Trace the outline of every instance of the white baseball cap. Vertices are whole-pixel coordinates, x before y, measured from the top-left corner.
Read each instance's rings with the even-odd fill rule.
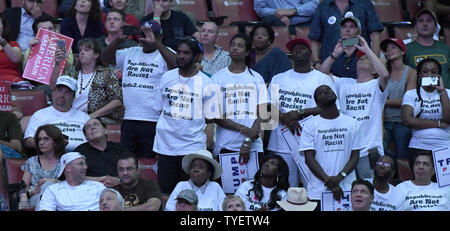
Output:
[[[76,91],[77,89],[77,81],[73,78],[67,75],[61,75],[63,76],[59,76],[56,83],[56,86],[61,85],[63,85],[67,87],[73,91]]]
[[[60,167],[58,175],[59,178],[62,175],[67,164],[68,164],[74,160],[81,158],[86,159],[86,157],[80,153],[78,152],[69,152],[65,154],[60,158]]]

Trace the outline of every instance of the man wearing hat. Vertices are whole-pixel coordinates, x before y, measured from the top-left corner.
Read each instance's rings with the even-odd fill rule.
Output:
[[[357,173],[360,178],[369,178],[373,177],[373,172],[369,163],[369,156],[377,159],[377,154],[384,155],[382,121],[384,108],[388,93],[386,89],[389,78],[389,73],[385,66],[377,56],[370,48],[364,38],[358,35],[359,42],[354,46],[359,50],[356,52],[357,64],[356,68],[357,74],[357,79],[347,78],[341,78],[330,75],[334,82],[336,87],[339,103],[341,107],[341,112],[356,119],[360,122],[361,126],[360,132],[365,133],[364,142],[367,146],[360,151],[360,159],[357,168]],[[322,65],[320,69],[328,73],[333,59],[329,56]],[[344,52],[343,48],[338,42],[333,52],[333,56],[337,57]],[[376,75],[379,78],[375,79]]]
[[[380,33],[384,28],[378,16],[374,6],[373,1],[367,0],[323,0],[319,5],[313,17],[308,37],[311,41],[311,45],[313,54],[313,58],[316,68],[333,52],[333,48],[340,39],[341,20],[348,17],[354,17],[359,19],[361,23],[361,29],[360,34],[370,44],[372,49],[377,56],[379,55]]]
[[[52,89],[52,99],[53,105],[36,111],[31,117],[24,136],[25,140],[25,146],[29,148],[35,148],[34,136],[36,131],[39,126],[47,124],[52,124],[58,127],[64,135],[68,136],[68,144],[65,150],[72,151],[79,145],[87,141],[86,140],[83,131],[84,124],[90,119],[89,115],[84,112],[71,108],[75,97],[75,92],[77,88],[77,81],[69,76],[64,75],[57,78],[55,89]]]
[[[197,211],[198,202],[198,198],[194,191],[190,189],[186,189],[184,190],[183,190],[179,193],[178,194],[176,198],[176,211]]]
[[[298,38],[288,42],[286,46],[291,53],[291,58],[293,62],[293,69],[287,71],[276,75],[271,80],[269,88],[269,94],[271,99],[272,109],[279,110],[280,120],[281,124],[275,129],[271,133],[267,149],[276,154],[282,156],[285,160],[289,167],[289,182],[292,187],[299,185],[299,174],[297,165],[291,155],[291,151],[283,137],[282,130],[289,128],[294,135],[299,135],[300,130],[299,121],[310,115],[316,115],[320,113],[320,108],[318,108],[313,96],[316,88],[321,85],[328,85],[331,89],[335,89],[332,81],[328,76],[316,70],[311,68],[311,48],[308,40],[302,38]]]
[[[43,193],[38,210],[43,211],[99,211],[99,201],[101,193],[106,187],[101,183],[94,181],[85,180],[87,165],[84,156],[77,152],[70,152],[63,155],[60,160],[61,164],[61,168],[59,173],[60,179],[64,173],[65,180],[49,186]]]
[[[450,53],[450,49],[448,45],[442,42],[433,39],[433,35],[436,30],[437,25],[438,21],[434,13],[431,11],[425,9],[420,11],[417,15],[415,23],[415,27],[417,34],[416,40],[410,43],[406,44],[406,64],[416,69],[418,63],[425,58],[433,58],[437,60],[441,64],[442,68],[442,76],[445,88],[450,88],[449,66]]]
[[[160,114],[155,108],[159,104],[158,88],[162,75],[170,69],[176,67],[176,55],[161,43],[161,26],[154,20],[143,22],[141,28],[141,37],[139,40],[142,46],[132,47],[126,49],[118,50],[119,46],[126,38],[119,38],[110,43],[104,50],[102,54],[102,60],[108,64],[116,65],[116,67],[122,69],[123,74],[122,79],[123,102],[125,109],[124,118],[121,129],[121,142],[132,153],[140,157],[153,158],[156,154],[152,151],[156,125]]]
[[[165,211],[174,211],[176,208],[175,199],[179,193],[186,189],[190,189],[194,191],[198,198],[198,210],[203,211],[221,211],[223,201],[226,197],[220,185],[213,181],[221,177],[223,171],[221,165],[214,159],[209,151],[205,150],[197,150],[183,157],[182,162],[182,167],[185,173],[189,174],[190,178],[188,181],[182,181],[178,183],[167,201]]]

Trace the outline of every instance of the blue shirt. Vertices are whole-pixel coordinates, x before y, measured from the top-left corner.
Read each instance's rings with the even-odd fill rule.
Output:
[[[250,63],[250,67],[261,75],[266,83],[270,83],[273,77],[278,74],[286,71],[292,68],[292,64],[288,56],[280,49],[275,47],[270,50],[268,54],[256,63],[255,62],[256,60],[254,51],[252,51],[250,55],[251,59]]]
[[[311,23],[310,32],[308,36],[309,39],[321,42],[320,59],[323,61],[330,55],[340,38],[340,27],[341,19],[345,16],[352,15],[360,20],[362,29],[361,34],[370,45],[370,34],[377,31],[381,32],[384,28],[376,12],[372,1],[368,0],[350,0],[346,9],[344,10],[345,14],[342,15],[334,0],[324,0],[319,5]]]
[[[294,1],[290,0],[254,0],[254,9],[258,16],[262,17],[272,15],[274,15],[277,9],[291,9],[295,8],[297,10],[297,14],[289,18],[292,26],[301,23],[307,22],[311,20],[314,14],[319,3],[319,0],[298,0]]]
[[[357,48],[353,53],[348,56],[345,52],[339,56],[337,58],[333,64],[330,71],[333,75],[340,77],[348,77],[356,79],[357,77],[356,67],[357,61],[356,52],[357,54]]]

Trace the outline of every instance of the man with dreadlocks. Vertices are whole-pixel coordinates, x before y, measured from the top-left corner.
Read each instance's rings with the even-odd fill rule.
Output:
[[[444,87],[442,76],[442,68],[439,62],[432,58],[425,58],[417,66],[417,77],[416,88],[406,92],[403,98],[402,105],[402,120],[404,124],[412,129],[412,137],[409,144],[410,154],[414,154],[420,151],[427,150],[436,150],[450,146],[450,130],[449,126],[450,120],[450,99],[449,101],[450,90]],[[425,86],[422,80],[431,76],[439,76],[438,85]]]

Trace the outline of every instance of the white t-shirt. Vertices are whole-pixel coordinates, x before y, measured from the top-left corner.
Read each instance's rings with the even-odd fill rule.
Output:
[[[177,184],[175,188],[170,195],[167,201],[165,209],[167,211],[176,211],[176,198],[181,191],[187,189],[194,190],[198,198],[198,211],[222,211],[222,205],[223,201],[226,197],[225,193],[221,187],[218,183],[212,181],[208,181],[202,186],[200,188],[196,186],[190,181],[182,181]]]
[[[116,64],[117,68],[122,68],[123,72],[122,82],[123,102],[125,108],[124,119],[129,120],[150,121],[154,122],[158,121],[160,114],[154,107],[156,103],[161,77],[168,69],[165,61],[159,51],[157,50],[151,53],[143,53],[143,47],[132,47],[125,49],[116,51]]]
[[[74,101],[72,105],[72,107],[83,112],[88,113],[88,97],[89,93],[95,73],[95,72],[88,74],[84,74],[83,75],[81,71],[79,71],[77,82],[77,89]],[[80,95],[80,91],[81,89],[81,93]]]
[[[420,88],[420,92],[423,102],[422,109],[420,106],[421,102],[419,101],[417,93],[415,89],[410,90],[406,92],[403,98],[402,105],[408,105],[414,108],[414,116],[418,115],[420,111],[422,112],[419,117],[420,119],[433,120],[438,120],[442,119],[442,109],[441,105],[440,96],[437,90],[431,92],[427,92],[422,88]],[[409,144],[409,148],[425,149],[425,150],[445,148],[450,146],[450,128],[430,128],[426,129],[412,129],[412,137]],[[450,90],[446,88],[447,94],[450,99]]]
[[[64,181],[48,186],[44,192],[41,199],[40,204],[40,210],[57,211],[99,211],[99,201],[101,193],[106,187],[102,184],[95,181],[85,180],[81,185],[75,186],[71,186]]]
[[[202,131],[206,128],[205,118],[212,119],[219,118],[219,112],[215,97],[211,96],[211,92],[214,87],[211,79],[201,72],[189,78],[181,77],[178,68],[166,72],[162,77],[159,89],[160,89],[159,105],[162,112],[157,123],[155,139],[153,150],[158,153],[166,155],[175,156],[185,155],[197,150],[206,149],[206,134]]]
[[[329,176],[336,176],[341,172],[350,159],[352,150],[360,150],[366,146],[361,137],[365,134],[360,134],[360,127],[358,122],[354,119],[342,113],[335,119],[325,119],[318,115],[306,121],[304,125],[302,134],[300,138],[299,151],[316,150],[315,158],[325,172]],[[310,181],[307,187],[308,197],[315,200],[320,200],[323,192],[327,190],[325,183],[312,173],[310,173]],[[340,183],[342,190],[346,191],[350,191],[352,182],[356,179],[355,171],[351,171]]]
[[[383,194],[375,190],[374,191],[374,200],[371,205],[371,211],[400,211],[403,202],[405,198],[405,196],[401,190],[400,190],[396,187],[390,184],[387,185],[389,185],[389,189],[387,193]],[[373,179],[371,179],[370,182],[373,183]]]
[[[397,188],[402,191],[405,195],[403,205],[400,211],[450,211],[450,187],[439,188],[438,184],[433,182],[426,186],[418,186],[410,181],[405,181],[397,185]]]
[[[270,199],[271,192],[276,188],[274,187],[270,188],[264,187],[262,184],[261,187],[263,191],[263,196],[261,200],[259,200],[256,198],[254,190],[253,190],[249,192],[249,190],[253,188],[254,186],[251,182],[255,181],[252,179],[244,182],[239,186],[234,195],[239,196],[245,203],[246,211],[255,211],[259,209],[264,205],[268,208],[268,203]],[[277,195],[281,198],[278,201],[287,199],[286,198],[286,194],[287,194],[285,190],[280,190]],[[281,209],[278,206],[271,210],[272,211],[277,211]]]
[[[251,75],[247,67],[244,72],[237,74],[230,72],[227,66],[212,76],[211,78],[215,84],[219,86],[221,90],[220,102],[224,102],[221,106],[221,110],[223,118],[230,119],[234,122],[251,128],[257,118],[257,105],[268,103],[267,89],[264,80],[260,74],[253,70],[252,70]],[[217,125],[216,136],[216,140],[215,155],[219,154],[221,149],[226,149],[234,151],[239,151],[242,144],[244,142],[245,136],[238,131],[234,131]],[[263,145],[260,137],[252,143],[251,151],[263,152]]]
[[[314,93],[317,87],[323,85],[327,85],[336,93],[335,87],[330,77],[315,69],[307,73],[298,73],[292,69],[276,75],[271,80],[268,90],[272,105],[278,105],[280,112],[285,113],[302,108],[304,109],[318,107],[314,99]],[[278,152],[289,153],[291,152],[287,144],[282,135],[281,130],[284,126],[280,124],[276,129],[272,130],[269,141],[268,150]],[[339,109],[339,101],[336,102]]]
[[[388,91],[381,92],[377,78],[364,83],[357,83],[355,79],[334,77],[334,80],[338,94],[338,99],[341,106],[341,112],[349,116],[354,118],[361,123],[361,133],[364,134],[363,139],[366,146],[360,153],[360,157],[368,156],[368,149],[377,148],[380,155],[384,155],[383,140],[383,122],[382,122],[384,106],[388,95]]]
[[[69,112],[61,112],[57,110],[52,106],[50,106],[35,112],[30,119],[29,123],[25,132],[24,138],[34,137],[35,133],[39,127],[43,125],[50,124],[54,125],[60,129],[65,136],[66,134],[69,138],[69,142],[66,147],[66,151],[71,151],[81,144],[87,142],[84,135],[83,131],[83,127],[86,122],[90,119],[89,115],[81,111],[72,108]]]

